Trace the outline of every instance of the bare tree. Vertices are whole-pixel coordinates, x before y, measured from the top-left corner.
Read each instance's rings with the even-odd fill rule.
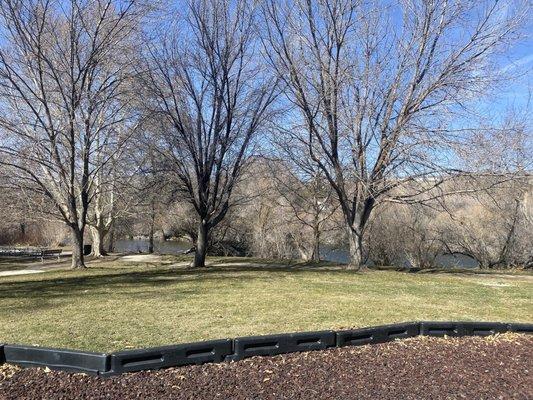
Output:
[[[325,230],[325,226],[337,209],[337,204],[333,200],[333,191],[320,168],[307,157],[304,150],[296,143],[279,143],[279,150],[283,156],[283,161],[278,162],[274,161],[269,162],[275,189],[280,196],[278,204],[288,210],[287,214],[292,222],[302,227],[295,233],[305,237],[311,231],[311,240],[299,240],[300,251],[306,259],[310,259],[316,261],[320,261],[320,253],[321,237]]]
[[[95,154],[96,164],[103,166],[94,174],[92,201],[90,205],[87,220],[90,230],[92,241],[92,256],[101,257],[107,255],[106,246],[115,221],[120,218],[124,217],[130,213],[137,200],[131,182],[139,171],[135,160],[130,157],[130,146],[122,144],[130,139],[132,127],[128,127],[125,132],[121,129],[115,130],[114,135],[118,136],[122,135],[124,139],[116,141],[121,145],[119,149],[113,148],[111,144],[104,146],[95,146],[103,152]],[[108,160],[102,165],[104,159]]]
[[[113,223],[117,216],[117,203],[118,199],[115,163],[111,162],[110,179],[104,178],[103,173],[97,173],[94,180],[95,188],[95,192],[93,198],[92,205],[88,214],[87,223],[89,226],[92,239],[92,254],[96,257],[102,257],[108,254],[105,249],[105,239],[112,227]]]
[[[147,56],[149,67],[144,84],[150,95],[146,101],[149,113],[162,125],[164,134],[157,138],[160,154],[166,161],[177,184],[198,215],[199,225],[193,267],[204,267],[209,233],[226,215],[231,204],[232,192],[241,175],[241,169],[251,153],[253,141],[269,112],[269,107],[275,98],[276,82],[267,76],[261,64],[257,47],[255,19],[257,10],[252,2],[244,0],[231,1],[221,0],[188,1],[184,18],[178,17],[169,33],[163,33],[158,41],[150,44]]]
[[[454,214],[454,218],[449,220],[446,225],[446,232],[442,236],[449,252],[461,252],[474,258],[481,268],[531,267],[533,259],[533,240],[531,236],[533,208],[531,204],[531,199],[533,194],[531,176],[524,179],[516,180],[505,187],[501,187],[489,195],[477,196],[477,199],[456,199],[456,203],[460,205]]]
[[[295,219],[305,228],[311,229],[312,234],[311,249],[307,251],[306,258],[316,261],[320,261],[320,251],[322,235],[324,232],[326,223],[335,212],[336,208],[332,201],[333,194],[322,173],[318,168],[310,173],[308,179],[302,180],[292,180],[294,184],[289,187],[285,186],[285,191],[278,185],[281,194],[289,206]]]
[[[514,38],[528,11],[526,7],[517,9],[510,2],[437,0],[430,1],[407,0],[389,4],[356,0],[298,0],[286,1],[268,0],[263,9],[266,20],[264,38],[270,63],[286,84],[288,101],[299,111],[297,117],[307,129],[303,133],[295,131],[290,137],[306,145],[309,157],[319,165],[339,199],[348,233],[352,268],[360,268],[363,260],[363,237],[369,218],[377,203],[384,201],[411,202],[439,195],[435,190],[453,170],[455,148],[469,142],[468,129],[461,130],[459,112],[468,106],[470,101],[486,94],[497,70],[491,63],[492,56]],[[408,192],[393,190],[407,183],[412,190]]]
[[[124,122],[124,106],[127,99],[132,68],[131,63],[135,42],[133,37],[138,27],[142,8],[137,1],[91,0],[0,0],[0,18],[3,25],[0,45],[0,164],[9,166],[13,172],[10,183],[26,190],[31,190],[50,199],[54,206],[54,214],[71,228],[73,245],[72,268],[85,268],[83,253],[84,234],[90,205],[101,171],[113,157],[114,152],[124,144],[124,137],[115,135],[114,127]]]
[[[166,204],[167,210],[173,196],[167,189],[168,183],[166,179],[161,161],[156,158],[157,151],[151,143],[140,149],[144,159],[140,162],[142,175],[142,179],[138,188],[138,193],[141,197],[138,203],[142,212],[147,220],[148,236],[148,252],[153,253],[155,248],[154,243],[157,222],[160,211]]]

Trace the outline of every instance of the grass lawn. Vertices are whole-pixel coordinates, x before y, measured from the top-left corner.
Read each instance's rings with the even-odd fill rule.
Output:
[[[285,265],[281,263],[238,258],[210,260],[212,266],[203,271],[189,270],[184,267],[183,258],[164,256],[160,260],[140,263],[118,259],[94,262],[87,271],[56,270],[36,275],[0,277],[0,342],[29,344],[101,351],[172,344],[200,340],[257,334],[367,326],[413,320],[473,320],[533,322],[533,275],[414,273],[379,271],[356,273],[331,265]]]

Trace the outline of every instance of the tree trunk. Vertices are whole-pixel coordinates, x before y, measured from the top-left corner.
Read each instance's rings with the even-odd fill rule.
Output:
[[[318,226],[315,226],[313,230],[313,245],[312,260],[317,262],[320,261],[320,230]]]
[[[91,226],[90,228],[92,239],[92,255],[99,258],[107,255],[104,246],[105,237],[105,233],[104,229]]]
[[[72,256],[71,269],[79,269],[86,268],[84,261],[84,250],[83,231],[76,227],[72,227],[72,246],[73,244]]]
[[[111,225],[109,233],[108,252],[110,253],[114,252],[115,242],[115,225],[114,221]]]
[[[150,226],[149,236],[148,253],[150,254],[154,253],[154,227],[152,223]]]
[[[191,265],[192,268],[201,268],[205,267],[205,262],[207,250],[208,232],[208,227],[204,222],[200,222],[198,229],[198,235],[196,243],[196,247],[194,259]]]
[[[363,257],[362,236],[352,229],[348,229],[349,250],[350,262],[347,269],[357,270],[356,271],[360,270],[363,266]]]
[[[151,208],[150,221],[149,240],[148,253],[152,254],[153,252],[154,254],[154,243],[155,223],[155,205],[153,200],[152,199]]]

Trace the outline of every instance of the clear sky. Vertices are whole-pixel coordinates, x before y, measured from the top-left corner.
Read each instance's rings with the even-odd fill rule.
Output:
[[[506,56],[501,58],[500,63],[502,70],[514,78],[506,82],[502,88],[501,98],[495,99],[492,107],[501,109],[501,106],[514,106],[521,109],[527,106],[528,102],[533,103],[533,37],[531,37],[532,32],[528,32],[529,37],[512,47]],[[533,104],[528,107],[531,113]]]

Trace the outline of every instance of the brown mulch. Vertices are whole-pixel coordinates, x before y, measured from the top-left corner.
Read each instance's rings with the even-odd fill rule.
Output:
[[[533,336],[506,334],[485,338],[480,337],[444,339],[422,337],[378,345],[338,348],[322,351],[267,357],[257,357],[234,363],[210,364],[128,374],[105,379],[76,374],[35,369],[20,369],[10,366],[0,367],[0,399],[262,399],[533,399]]]

